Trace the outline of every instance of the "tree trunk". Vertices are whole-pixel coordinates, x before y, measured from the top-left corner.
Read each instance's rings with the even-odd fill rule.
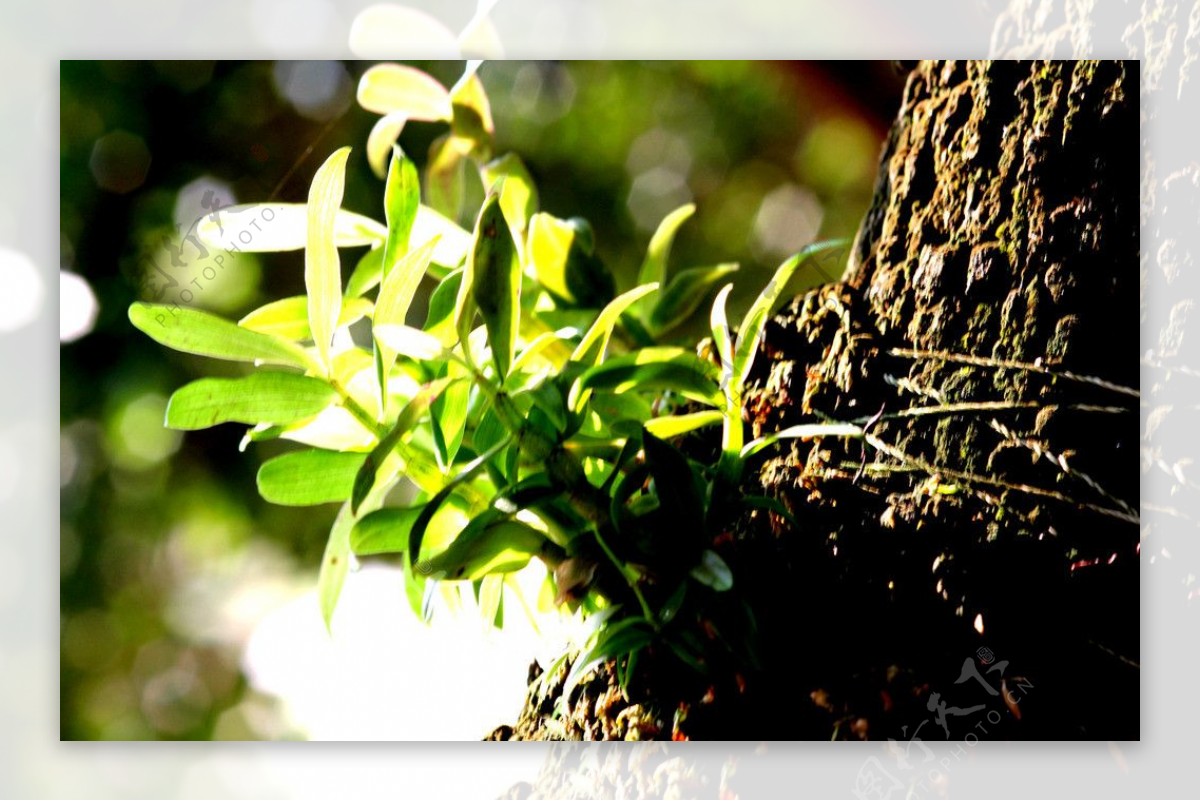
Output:
[[[756,614],[764,669],[737,682],[698,692],[686,677],[648,679],[643,697],[615,698],[606,670],[570,698],[570,714],[552,730],[544,723],[554,700],[528,707],[519,725],[497,737],[687,737],[699,739],[906,738],[943,703],[963,709],[983,705],[1003,719],[992,738],[1130,739],[1138,736],[1138,241],[1138,75],[1134,62],[921,62],[908,76],[902,107],[885,143],[873,203],[860,228],[843,279],[796,298],[768,325],[748,400],[748,423],[756,436],[800,423],[833,420],[863,423],[866,438],[793,441],[752,464],[749,490],[781,498],[799,525],[759,511],[740,522],[732,565]],[[964,722],[944,717],[947,739],[961,739]],[[932,723],[921,736],[940,740],[942,724]],[[627,706],[637,706],[621,726],[613,723]],[[675,710],[691,711],[682,725]]]

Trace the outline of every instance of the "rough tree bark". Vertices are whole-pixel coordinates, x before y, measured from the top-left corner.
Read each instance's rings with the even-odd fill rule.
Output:
[[[873,203],[861,226],[843,279],[796,298],[768,325],[749,399],[747,421],[756,435],[794,424],[828,419],[868,421],[866,442],[827,438],[792,444],[754,466],[752,483],[785,502],[800,526],[758,513],[742,520],[728,557],[755,607],[767,667],[736,691],[722,685],[706,702],[688,680],[650,682],[655,691],[627,700],[614,696],[606,671],[575,692],[561,735],[588,738],[629,736],[635,727],[615,723],[622,709],[637,704],[637,718],[659,723],[635,734],[720,739],[896,738],[929,716],[934,691],[951,704],[996,703],[1005,718],[994,737],[1129,739],[1138,736],[1138,211],[1138,74],[1134,62],[921,62],[909,75],[901,109],[885,143]],[[1004,667],[1005,688],[1027,687],[1007,705],[984,694],[978,682],[956,683],[965,660]],[[549,737],[544,712],[530,704],[511,737]],[[638,783],[683,781],[651,760],[643,775],[628,767]],[[681,703],[693,710],[683,731],[670,720]],[[572,793],[566,785],[539,787],[539,794]],[[995,656],[976,659],[983,646]]]

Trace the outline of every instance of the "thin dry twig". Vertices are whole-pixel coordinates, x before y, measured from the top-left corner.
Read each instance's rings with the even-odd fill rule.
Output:
[[[943,351],[907,349],[903,348],[893,348],[888,352],[892,355],[905,358],[938,360],[975,366],[1010,369],[1017,369],[1089,384],[1132,397],[1140,397],[1140,391],[1096,377],[1047,367],[1042,364],[1000,359]]]

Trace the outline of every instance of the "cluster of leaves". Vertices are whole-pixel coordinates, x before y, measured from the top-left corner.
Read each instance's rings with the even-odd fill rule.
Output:
[[[730,283],[717,292],[711,311],[713,359],[665,340],[737,266],[723,265],[682,270],[666,281],[672,238],[694,209],[688,205],[667,216],[650,242],[637,286],[617,295],[614,279],[596,255],[593,231],[582,218],[561,219],[539,209],[537,189],[519,157],[493,154],[493,127],[486,94],[472,69],[450,90],[408,66],[379,65],[363,75],[359,103],[384,115],[368,140],[368,160],[384,177],[384,224],[340,208],[349,147],[334,152],[314,175],[307,203],[236,206],[202,221],[200,235],[217,246],[254,250],[304,250],[306,295],[271,302],[234,323],[197,310],[139,302],[129,309],[132,323],[155,340],[180,351],[255,365],[243,378],[204,378],[180,388],[170,399],[165,424],[189,431],[232,421],[250,426],[243,444],[281,437],[307,446],[265,461],[258,475],[259,492],[270,502],[293,505],[340,503],[321,565],[318,594],[328,624],[353,558],[401,553],[408,598],[416,613],[428,616],[434,591],[470,586],[488,619],[502,623],[504,594],[519,592],[510,575],[537,558],[548,567],[542,602],[597,616],[589,652],[575,661],[576,679],[598,660],[616,658],[627,681],[639,650],[658,639],[687,663],[703,669],[708,647],[694,627],[705,605],[734,585],[731,569],[713,547],[730,518],[744,461],[782,436],[842,433],[807,427],[744,443],[741,398],[766,319],[791,274],[820,244],[786,261],[741,321],[736,340],[725,318]],[[408,119],[446,122],[450,129],[431,148],[423,193],[417,169],[393,141]],[[719,456],[710,463],[688,457],[670,441],[708,425],[722,428]],[[461,176],[471,165],[487,191],[470,233],[453,222],[463,201]],[[410,325],[410,307],[422,282],[432,284],[423,325]],[[343,286],[339,248],[369,245]]]

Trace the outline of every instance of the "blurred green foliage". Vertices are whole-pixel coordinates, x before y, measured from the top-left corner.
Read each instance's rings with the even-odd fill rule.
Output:
[[[81,274],[94,290],[100,309],[93,331],[61,350],[62,491],[61,496],[61,735],[63,739],[252,739],[296,736],[277,701],[252,690],[239,662],[255,616],[298,586],[311,586],[333,513],[268,505],[256,495],[254,476],[261,462],[283,449],[269,445],[238,454],[239,429],[229,426],[189,435],[162,428],[165,400],[171,390],[222,365],[165,350],[131,329],[124,309],[174,277],[173,297],[235,318],[269,299],[304,293],[302,254],[239,256],[209,281],[201,253],[186,237],[206,189],[225,203],[266,200],[303,202],[313,172],[327,153],[346,143],[356,146],[347,173],[344,207],[379,218],[380,181],[370,171],[361,147],[375,118],[353,104],[353,88],[367,63],[63,62],[61,74],[61,227],[63,268]],[[811,241],[853,235],[869,197],[883,124],[856,104],[853,80],[889,72],[760,63],[494,62],[480,72],[493,104],[499,151],[520,153],[541,191],[541,206],[559,217],[584,216],[594,225],[597,252],[617,275],[619,291],[632,287],[650,235],[663,214],[693,200],[698,211],[677,237],[669,269],[734,261],[743,264],[730,312],[738,316],[781,259]],[[438,128],[414,121],[399,140],[421,167]],[[461,62],[417,64],[449,86],[461,72]],[[700,336],[708,324],[702,313],[693,325],[675,329],[682,342]],[[793,291],[838,277],[809,272],[793,279]],[[468,183],[465,208],[478,208],[482,186]],[[190,301],[178,294],[194,280]]]

